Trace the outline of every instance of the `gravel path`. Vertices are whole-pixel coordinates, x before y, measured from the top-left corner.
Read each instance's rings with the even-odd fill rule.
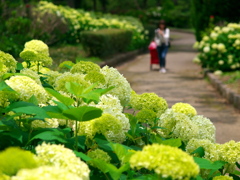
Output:
[[[150,55],[148,54],[140,55],[133,60],[117,67],[120,72],[127,78],[133,88],[137,93],[154,92],[167,100],[169,107],[178,102],[183,102],[188,103],[194,106],[199,114],[208,117],[215,124],[217,131],[216,130],[217,143],[223,143],[231,140],[240,141],[240,112],[233,108],[231,104],[230,106],[225,99],[221,97],[219,93],[208,82],[203,76],[200,66],[192,63],[192,59],[196,56],[196,52],[192,51],[191,47],[195,40],[193,35],[188,33],[171,32],[171,36],[173,39],[171,48],[167,56],[167,74],[162,74],[158,72],[159,67],[156,65],[154,70],[150,72],[149,63]]]

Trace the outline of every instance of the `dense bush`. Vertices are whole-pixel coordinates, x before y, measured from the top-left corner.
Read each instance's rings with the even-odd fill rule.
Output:
[[[225,71],[234,70],[240,69],[240,24],[235,24],[231,23],[224,27],[220,27],[216,26],[209,35],[204,36],[202,40],[201,41],[196,43],[195,46],[200,52],[200,54],[195,59],[195,61],[201,63],[202,67],[207,68],[214,71],[219,70]]]
[[[234,22],[238,23],[239,21],[239,17],[240,11],[239,6],[240,8],[240,1],[238,0],[234,0],[230,1],[226,0],[191,0],[191,18],[193,26],[195,29],[195,33],[197,41],[199,41],[202,39],[203,35],[202,35],[204,31],[208,28],[210,19],[211,16],[215,17],[214,18],[214,23],[216,24],[226,22]]]
[[[114,68],[106,66],[102,68],[91,62],[81,61],[76,64],[70,62],[64,63],[71,71],[62,73],[48,69],[44,65],[50,65],[52,61],[49,55],[48,46],[37,39],[26,43],[24,49],[20,54],[24,61],[21,65],[9,54],[0,51],[0,139],[0,179],[17,180],[23,179],[46,180],[68,180],[111,179],[115,180],[124,179],[148,179],[155,180],[164,179],[185,180],[220,179],[232,180],[239,175],[240,147],[240,142],[231,141],[221,144],[215,143],[215,127],[209,119],[197,114],[197,110],[188,103],[176,103],[169,109],[166,100],[153,93],[138,94],[132,90],[128,81]],[[128,113],[124,112],[128,108]]]
[[[91,31],[83,31],[81,34],[81,42],[84,48],[93,56],[97,56],[102,57],[110,55],[116,53],[125,51],[130,44],[131,42],[132,37],[132,33],[131,31],[116,29],[101,29],[103,30]]]
[[[71,8],[63,6],[57,6],[51,3],[44,1],[40,1],[37,7],[34,11],[41,14],[48,13],[57,15],[64,20],[68,24],[69,30],[66,36],[66,41],[70,43],[75,43],[80,41],[81,32],[85,30],[91,30],[91,31],[108,28],[112,28],[129,30],[133,32],[132,40],[132,44],[134,50],[145,45],[146,39],[146,35],[143,27],[141,23],[136,18],[123,16],[109,15],[111,14],[105,15],[100,13],[96,14],[92,12],[87,12],[82,10],[78,10]]]

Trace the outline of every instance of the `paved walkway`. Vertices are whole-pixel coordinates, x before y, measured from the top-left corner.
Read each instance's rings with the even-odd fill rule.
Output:
[[[154,92],[167,100],[169,107],[178,102],[183,102],[188,103],[194,106],[199,114],[209,118],[216,126],[217,143],[223,143],[231,140],[240,141],[240,112],[235,109],[230,105],[220,95],[204,78],[200,67],[192,62],[192,60],[197,53],[192,51],[191,47],[195,40],[193,35],[186,33],[172,32],[171,35],[173,37],[172,46],[167,56],[167,74],[162,74],[158,72],[159,67],[156,65],[154,71],[150,71],[149,64],[150,55],[148,54],[141,55],[129,62],[117,67],[120,72],[127,78],[133,88],[137,93]]]

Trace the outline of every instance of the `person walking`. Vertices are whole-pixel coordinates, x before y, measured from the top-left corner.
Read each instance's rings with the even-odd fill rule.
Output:
[[[164,73],[166,73],[166,67],[165,69],[166,63],[166,57],[168,50],[168,48],[170,44],[169,40],[170,36],[170,31],[168,27],[167,29],[166,22],[163,20],[162,20],[159,22],[158,29],[155,30],[155,35],[154,39],[157,45],[157,48],[159,59],[160,68],[159,72]]]

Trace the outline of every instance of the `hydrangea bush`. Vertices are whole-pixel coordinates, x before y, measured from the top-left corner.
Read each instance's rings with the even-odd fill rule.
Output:
[[[48,13],[56,15],[60,18],[66,23],[68,24],[69,30],[66,36],[66,40],[71,43],[80,42],[80,37],[81,31],[85,30],[89,30],[93,31],[101,29],[110,28],[115,28],[120,29],[131,30],[133,33],[132,45],[134,49],[141,47],[146,43],[147,37],[148,32],[144,30],[144,28],[140,21],[135,18],[131,17],[124,16],[124,17],[114,15],[106,14],[102,15],[98,14],[98,15],[92,12],[86,12],[82,10],[77,10],[69,7],[63,6],[58,6],[50,2],[44,1],[40,1],[37,6],[34,10],[35,13],[40,14]]]
[[[194,59],[194,62],[196,62],[202,65],[202,67],[207,68],[213,71],[221,70],[222,71],[239,70],[240,68],[240,24],[229,23],[227,26],[221,27],[217,26],[213,29],[209,35],[205,35],[201,41],[194,44],[194,48],[198,49],[200,52],[198,56]]]
[[[102,68],[91,62],[79,62],[75,64],[66,63],[69,70],[65,72],[52,71],[44,66],[48,65],[41,60],[36,63],[36,59],[29,56],[22,64],[18,63],[8,54],[1,52],[4,58],[0,59],[6,70],[0,75],[0,179],[7,180],[48,180],[70,179],[77,180],[100,179],[183,179],[187,180],[210,179],[235,179],[239,175],[240,147],[240,142],[230,141],[223,144],[216,143],[215,134],[216,129],[210,119],[198,114],[194,107],[186,103],[176,103],[170,109],[166,100],[154,93],[148,93],[138,94],[132,90],[130,84],[115,68],[106,66]],[[24,51],[31,49],[50,58],[47,46],[42,42],[35,40],[26,43]]]

